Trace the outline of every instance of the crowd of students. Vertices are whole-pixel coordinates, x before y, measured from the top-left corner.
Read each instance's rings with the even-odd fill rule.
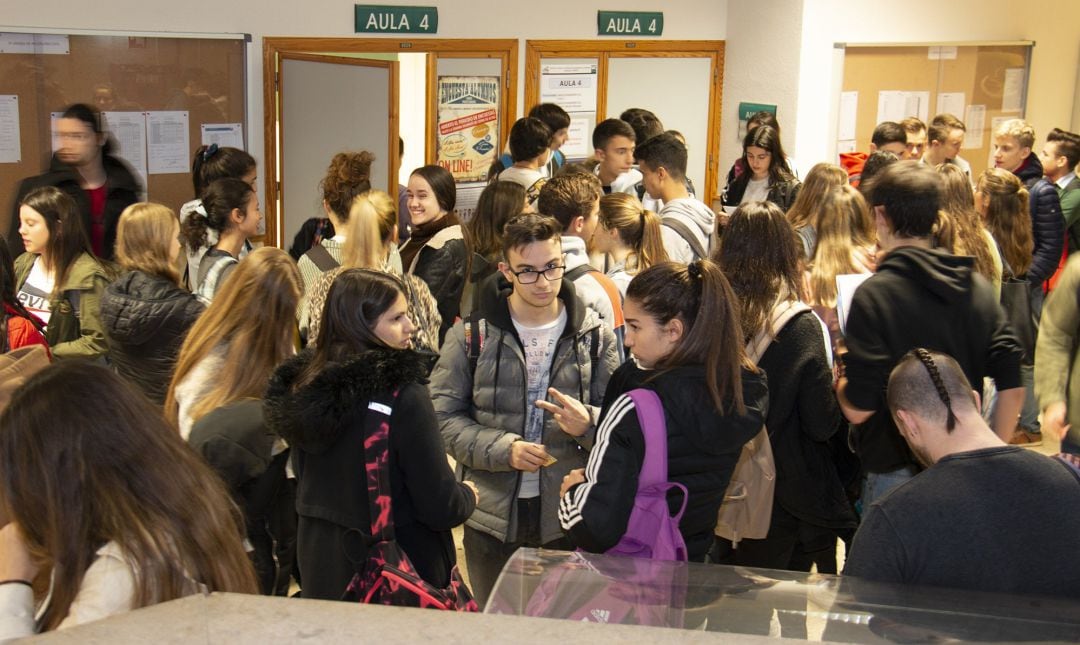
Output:
[[[509,556],[520,546],[607,551],[627,532],[647,446],[633,391],[644,387],[659,396],[666,428],[668,478],[684,490],[667,498],[691,561],[836,573],[838,538],[849,544],[846,573],[892,582],[1079,596],[1080,477],[1067,456],[1055,461],[1011,444],[1038,442],[1041,427],[1062,438],[1063,452],[1080,454],[1080,360],[1080,259],[1065,259],[1080,237],[1079,136],[1055,129],[1038,156],[1029,124],[1008,120],[994,134],[996,166],[974,177],[958,156],[963,124],[950,115],[878,125],[867,153],[815,165],[800,181],[780,144],[780,126],[769,113],[751,118],[741,156],[731,167],[719,215],[697,197],[687,175],[686,142],[648,110],[634,109],[595,126],[591,160],[570,163],[560,151],[571,119],[558,105],[542,104],[517,123],[470,220],[458,220],[454,178],[440,166],[417,167],[404,190],[410,233],[402,245],[398,203],[370,184],[371,152],[337,153],[320,185],[323,211],[299,232],[291,252],[250,245],[260,222],[255,159],[233,147],[201,146],[193,162],[195,199],[179,209],[134,200],[92,109],[73,105],[60,120],[61,147],[48,174],[25,181],[18,193],[16,231],[0,254],[6,350],[42,344],[56,361],[19,390],[0,419],[0,507],[9,522],[0,532],[0,638],[65,626],[203,590],[284,594],[296,583],[303,598],[355,597],[382,537],[391,535],[420,581],[437,589],[460,588],[451,529],[462,524],[471,592],[482,606]],[[717,534],[717,518],[744,446],[765,427],[777,476],[767,533],[738,541]],[[31,586],[47,573],[51,593],[35,612]],[[870,276],[850,295],[847,277]]]

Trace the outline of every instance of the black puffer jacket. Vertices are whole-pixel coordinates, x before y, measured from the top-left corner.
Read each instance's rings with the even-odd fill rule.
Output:
[[[19,205],[25,196],[34,189],[45,186],[55,186],[72,197],[78,207],[89,240],[91,227],[89,197],[79,184],[79,177],[75,169],[61,162],[53,155],[49,170],[43,174],[25,179],[20,183],[13,207],[7,242],[14,258],[25,251],[18,229],[20,224],[18,213]],[[102,159],[107,178],[106,184],[107,192],[104,214],[104,251],[102,259],[113,261],[117,224],[122,211],[128,206],[138,201],[143,189],[133,172],[122,159],[105,154]]]
[[[203,305],[191,294],[166,278],[138,271],[124,273],[106,288],[100,302],[100,313],[109,347],[109,357],[118,373],[140,388],[153,402],[163,404],[179,350],[187,332],[204,309]]]
[[[456,555],[450,530],[465,521],[476,507],[472,491],[456,480],[448,462],[426,382],[428,363],[424,356],[408,350],[369,350],[346,362],[329,364],[309,384],[293,389],[314,354],[310,349],[282,363],[273,376],[265,398],[264,412],[267,425],[290,444],[298,482],[296,506],[299,517],[297,561],[303,576],[303,598],[340,599],[355,569],[349,558],[364,560],[350,540],[357,531],[370,535],[370,515],[365,471],[364,430],[370,402],[395,390],[399,392],[390,414],[388,465],[396,540],[424,579],[437,586],[447,586]]]
[[[668,479],[686,486],[689,494],[686,509],[679,526],[691,561],[702,561],[712,543],[720,505],[744,444],[762,429],[768,409],[768,389],[765,374],[742,370],[742,388],[746,411],[743,415],[718,413],[713,407],[703,365],[689,365],[658,373],[641,370],[634,361],[627,361],[613,374],[605,395],[596,440],[586,468],[588,482],[572,487],[560,502],[559,519],[566,534],[575,545],[591,552],[606,551],[615,545],[625,532],[635,498],[638,478],[645,455],[645,440],[633,406],[627,408],[621,395],[640,386],[656,391],[664,408],[668,442]],[[668,498],[670,509],[676,513],[682,500],[680,494],[672,493]]]
[[[1027,272],[1029,282],[1039,284],[1048,279],[1056,270],[1060,261],[1065,240],[1065,231],[1059,196],[1054,186],[1043,178],[1043,166],[1033,151],[1019,168],[1014,171],[1018,178],[1023,181],[1029,192],[1029,207],[1032,223],[1034,246],[1032,262]]]

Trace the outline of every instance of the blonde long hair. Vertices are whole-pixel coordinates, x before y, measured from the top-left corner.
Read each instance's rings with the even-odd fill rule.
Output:
[[[821,211],[820,206],[826,195],[833,189],[848,184],[847,173],[837,165],[823,162],[815,165],[807,175],[795,200],[786,215],[793,229],[797,230],[804,227],[809,226],[816,230]]]
[[[117,225],[115,253],[117,261],[126,271],[140,271],[167,279],[179,285],[180,275],[169,259],[172,245],[179,233],[179,221],[174,211],[161,204],[148,202],[131,204],[122,213]]]
[[[397,206],[388,194],[379,190],[370,190],[357,196],[352,202],[349,211],[342,254],[341,267],[346,268],[365,268],[381,270],[385,264],[397,221]]]
[[[669,259],[663,244],[660,217],[655,213],[643,208],[641,203],[635,196],[622,193],[611,193],[600,198],[599,209],[599,222],[606,230],[616,230],[621,241],[631,249],[626,269],[632,275]]]
[[[821,206],[817,229],[817,242],[809,273],[809,304],[836,307],[836,276],[840,275],[866,272],[854,261],[853,254],[859,249],[872,248],[876,241],[874,227],[866,201],[860,192],[845,183],[828,192]]]
[[[1033,249],[1032,224],[1029,214],[1029,193],[1019,179],[1011,172],[998,168],[991,168],[984,171],[979,178],[977,192],[981,193],[987,201],[985,217],[986,225],[999,245],[1003,256],[1015,276],[1023,276],[1032,263]]]
[[[217,408],[247,398],[260,398],[275,367],[295,351],[296,326],[295,312],[302,289],[300,275],[295,262],[285,251],[271,247],[262,247],[252,252],[239,263],[207,309],[191,329],[180,351],[176,368],[165,403],[165,417],[178,427],[177,386],[208,356],[221,346],[225,351],[222,370],[214,375],[212,388],[192,407],[191,420],[196,421]]]
[[[974,196],[970,182],[965,172],[956,164],[942,163],[936,169],[943,181],[941,209],[948,217],[954,229],[953,244],[953,254],[974,257],[976,270],[990,281],[997,279],[990,242],[986,238],[982,221],[974,206]]]

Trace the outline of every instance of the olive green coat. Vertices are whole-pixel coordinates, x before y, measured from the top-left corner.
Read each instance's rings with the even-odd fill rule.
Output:
[[[109,279],[105,269],[91,254],[83,253],[73,263],[63,284],[49,304],[51,312],[45,335],[54,357],[58,359],[75,358],[95,359],[106,355],[107,346],[99,311],[100,300]],[[20,289],[27,279],[38,255],[24,252],[15,261],[16,288]],[[78,316],[75,310],[74,299],[78,304]]]

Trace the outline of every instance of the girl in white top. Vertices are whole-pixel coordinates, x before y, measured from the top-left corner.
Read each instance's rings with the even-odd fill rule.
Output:
[[[668,261],[668,257],[663,244],[660,219],[656,213],[645,209],[635,196],[622,193],[611,193],[600,198],[599,226],[594,234],[593,242],[597,251],[607,253],[611,259],[611,265],[607,273],[625,298],[627,288],[633,277],[652,265]]]
[[[108,369],[82,361],[58,363],[36,375],[16,393],[0,421],[0,468],[9,475],[0,480],[0,493],[9,522],[0,531],[0,642],[40,632],[64,628],[202,591],[256,592],[254,573],[242,545],[243,521],[218,478],[166,423],[150,402]],[[42,570],[52,570],[48,597],[35,608],[32,584]]]

